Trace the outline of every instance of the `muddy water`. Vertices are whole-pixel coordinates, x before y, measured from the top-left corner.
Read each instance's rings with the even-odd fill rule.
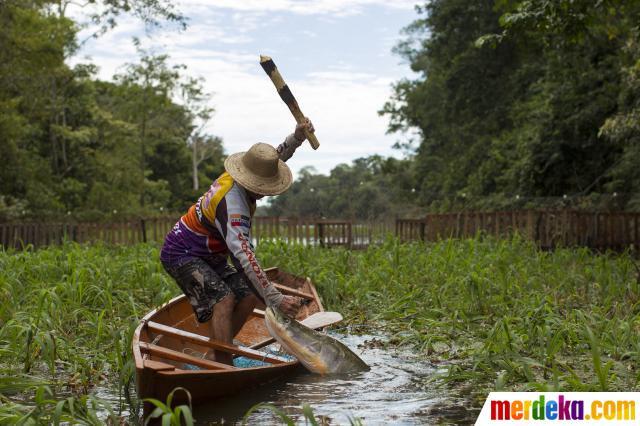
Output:
[[[327,424],[349,424],[351,419],[360,419],[363,424],[398,424],[403,425],[426,424],[472,424],[479,411],[467,409],[468,403],[463,398],[448,396],[443,388],[439,388],[430,380],[442,371],[408,351],[385,349],[379,343],[385,340],[384,336],[375,335],[347,335],[334,333],[331,335],[346,344],[371,367],[370,371],[348,376],[322,376],[304,373],[262,386],[225,399],[194,407],[194,417],[198,425],[241,423],[246,412],[252,407],[260,403],[268,403],[283,411],[298,423],[305,424],[301,408],[305,404],[309,404],[318,420],[322,419]],[[134,424],[140,420],[115,393],[103,388],[95,395],[110,402],[116,411],[120,401],[121,415]],[[282,424],[270,410],[263,409],[253,413],[248,420],[249,424]]]
[[[309,404],[317,418],[321,417],[333,424],[347,424],[354,418],[361,419],[364,424],[385,424],[472,423],[477,414],[468,410],[454,399],[442,397],[443,390],[425,384],[438,372],[427,362],[414,356],[409,352],[400,352],[381,348],[370,342],[380,341],[381,337],[368,335],[352,336],[333,334],[361,357],[371,367],[371,371],[348,376],[326,377],[310,374],[302,374],[206,405],[194,408],[194,416],[199,423],[239,422],[251,407],[262,402],[271,403],[299,422],[304,423],[304,417],[301,412],[302,404]],[[250,424],[277,423],[277,419],[269,409],[253,413],[249,420]]]

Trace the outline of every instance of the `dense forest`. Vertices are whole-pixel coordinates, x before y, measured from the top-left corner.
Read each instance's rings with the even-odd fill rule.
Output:
[[[327,176],[304,168],[290,190],[259,210],[264,214],[367,218],[395,215],[414,216],[428,211],[563,206],[594,209],[640,210],[640,0],[478,0],[432,0],[417,8],[417,20],[409,24],[395,52],[410,64],[417,77],[395,83],[392,97],[379,112],[389,119],[389,133],[418,132],[412,143],[398,143],[403,159],[372,156],[336,166]],[[73,216],[79,220],[125,215],[149,215],[183,210],[223,168],[224,152],[221,139],[202,131],[214,112],[199,80],[191,78],[183,66],[172,66],[169,58],[138,48],[139,57],[109,82],[96,79],[97,64],[69,65],[69,59],[82,46],[77,37],[82,26],[67,16],[67,0],[6,0],[0,3],[0,158],[0,220]],[[114,26],[122,12],[132,14],[149,26],[168,24],[183,27],[186,21],[167,0],[95,0],[86,17],[96,28],[96,38]]]
[[[139,57],[135,63],[127,64],[123,73],[115,76],[111,83],[96,79],[97,66],[90,63],[69,67],[68,60],[80,46],[77,36],[82,26],[66,16],[69,0],[10,0],[0,3],[0,156],[4,165],[0,168],[0,219],[30,218],[45,219],[71,215],[77,219],[95,219],[120,215],[157,214],[163,211],[183,208],[197,193],[198,181],[223,171],[223,152],[221,139],[203,133],[202,128],[213,112],[199,80],[188,77],[184,66],[171,66],[166,55],[156,55],[142,49],[137,41]],[[94,23],[96,38],[113,27],[121,13],[129,12],[150,26],[171,22],[180,27],[185,19],[173,11],[171,3],[155,0],[101,0],[86,18]]]
[[[419,76],[396,83],[393,97],[380,111],[390,119],[389,132],[419,129],[419,139],[411,146],[398,147],[411,150],[407,159],[399,161],[369,157],[334,169],[329,177],[305,173],[289,192],[274,201],[272,212],[305,212],[316,208],[326,216],[351,215],[369,217],[430,211],[532,207],[561,207],[640,210],[640,2],[632,0],[477,0],[432,0],[416,10],[420,17],[406,28],[406,37],[395,49]],[[324,195],[312,196],[307,188],[321,188]]]

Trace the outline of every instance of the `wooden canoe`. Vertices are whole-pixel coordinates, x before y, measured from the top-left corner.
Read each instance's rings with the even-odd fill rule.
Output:
[[[163,401],[174,388],[181,387],[188,389],[194,404],[225,396],[304,370],[299,362],[260,351],[260,347],[272,340],[264,323],[264,305],[258,306],[234,339],[243,346],[228,345],[208,339],[208,324],[198,324],[186,296],[181,295],[147,314],[135,331],[132,343],[136,369],[136,387],[139,398],[154,398]],[[303,297],[312,301],[300,310],[297,319],[302,320],[311,315],[324,310],[315,288],[311,280],[294,276],[274,268],[265,270],[270,280],[284,293]],[[211,347],[269,363],[264,366],[245,368],[239,368],[206,360],[201,358]],[[183,392],[175,394],[176,402],[185,402]]]

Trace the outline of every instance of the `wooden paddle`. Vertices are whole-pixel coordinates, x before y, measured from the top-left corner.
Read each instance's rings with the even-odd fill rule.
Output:
[[[343,316],[337,312],[318,312],[309,316],[300,322],[302,324],[309,328],[316,329],[324,328],[337,323],[343,320]]]
[[[295,98],[279,72],[271,57],[260,55],[260,64],[273,83],[282,99],[290,110],[296,121],[299,124],[304,123],[305,117],[300,108]],[[305,134],[311,145],[314,150],[317,150],[319,146],[319,142],[315,134],[305,130]]]
[[[343,317],[340,313],[336,312],[318,312],[309,316],[300,322],[302,324],[309,328],[316,329],[320,329],[337,323],[342,321]],[[258,349],[268,345],[276,341],[274,338],[269,338],[264,340],[248,347],[251,349]]]

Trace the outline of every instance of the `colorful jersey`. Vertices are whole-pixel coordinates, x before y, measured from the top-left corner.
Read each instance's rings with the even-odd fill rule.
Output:
[[[278,306],[284,296],[270,283],[255,256],[250,234],[251,222],[256,207],[255,202],[249,198],[245,189],[236,183],[230,175],[226,172],[215,180],[209,189],[180,219],[166,237],[161,253],[161,259],[163,263],[174,266],[183,264],[192,258],[218,258],[222,263],[229,256],[237,270],[244,272],[257,292],[268,306]],[[301,144],[290,134],[277,148],[281,160],[287,161]]]

